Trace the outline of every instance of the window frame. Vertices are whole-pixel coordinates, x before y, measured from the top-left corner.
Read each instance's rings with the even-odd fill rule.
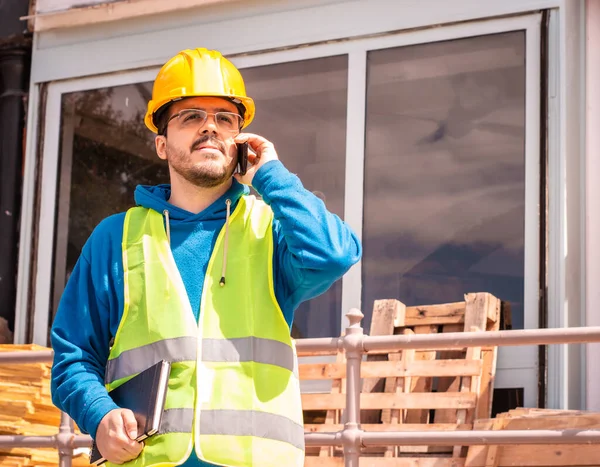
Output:
[[[526,168],[525,197],[525,279],[524,290],[525,328],[536,328],[539,324],[539,279],[540,239],[538,206],[540,195],[540,98],[539,85],[541,74],[540,61],[541,13],[478,21],[356,39],[351,39],[262,53],[229,56],[239,69],[308,59],[348,54],[345,191],[344,196],[344,218],[362,240],[363,221],[367,56],[369,51],[514,31],[524,30],[526,35],[526,115],[525,160]],[[47,85],[45,111],[42,131],[39,214],[35,252],[37,259],[35,271],[20,274],[15,334],[17,342],[25,342],[27,333],[28,274],[34,275],[31,299],[32,342],[47,346],[48,323],[51,306],[55,237],[61,233],[55,230],[57,210],[57,184],[59,168],[61,105],[63,94],[99,88],[152,81],[160,67],[153,66],[139,70],[128,70],[112,73],[52,82]],[[529,406],[537,404],[537,348],[531,348],[531,352],[509,347],[501,350],[495,387],[526,386],[524,403]],[[342,306],[340,316],[342,329],[346,327],[345,311],[355,308],[361,309],[362,279],[360,261],[342,278]],[[33,199],[34,183],[31,179],[25,184],[24,203]],[[31,255],[34,246],[27,240],[21,253],[20,265]],[[33,89],[31,107],[42,103],[37,85]],[[27,144],[27,161],[37,159],[33,145]],[[30,237],[34,231],[30,218],[21,239]],[[25,207],[25,216],[34,216],[33,207]],[[30,138],[36,138],[35,129]]]

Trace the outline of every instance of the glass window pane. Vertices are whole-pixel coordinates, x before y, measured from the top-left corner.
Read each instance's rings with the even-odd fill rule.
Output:
[[[133,192],[137,184],[169,183],[168,166],[155,155],[154,135],[145,128],[143,120],[152,87],[151,82],[72,93],[63,96],[61,131],[61,160],[53,300],[55,312],[64,286],[85,242],[96,225],[106,216],[127,210],[133,204]],[[342,56],[247,69],[243,71],[248,94],[256,100],[258,115],[248,131],[262,135],[274,142],[280,157],[289,170],[299,175],[305,186],[323,199],[331,211],[342,216],[344,207],[345,135],[347,80],[347,57]],[[293,333],[297,337],[316,337],[340,335],[341,282],[337,282],[328,292],[301,306],[297,313]]]
[[[262,135],[273,142],[282,161],[289,170],[299,176],[306,188],[312,191],[324,200],[329,210],[343,218],[344,202],[347,83],[347,55],[250,68],[242,70],[248,95],[256,101],[257,111],[255,119],[247,131]],[[341,279],[322,295],[301,305],[296,312],[292,336],[297,337],[326,337],[339,335],[341,319]]]
[[[60,164],[58,196],[58,212],[53,295],[53,312],[55,312],[66,281],[75,264],[85,242],[96,225],[104,218],[112,214],[125,211],[132,206],[134,188],[139,184],[168,183],[168,169],[166,163],[157,157],[154,148],[154,135],[145,128],[143,118],[151,92],[152,82],[129,85],[65,94],[62,101]]]
[[[374,51],[368,54],[368,70],[364,216],[363,305],[367,316],[365,326],[369,329],[373,300],[395,297],[408,305],[432,304],[464,300],[464,293],[486,291],[512,303],[513,327],[523,328],[525,155],[525,34],[520,31],[509,33]]]

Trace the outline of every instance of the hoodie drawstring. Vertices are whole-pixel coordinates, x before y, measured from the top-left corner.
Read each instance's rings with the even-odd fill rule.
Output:
[[[222,270],[222,276],[219,283],[221,287],[225,286],[225,280],[227,261],[228,244],[229,236],[229,223],[231,211],[231,200],[227,198],[226,203],[227,211],[226,211],[225,234]],[[169,211],[165,209],[163,213],[165,219],[165,223],[166,233],[169,245],[170,245],[171,241],[170,232],[170,228]]]
[[[170,236],[170,228],[169,211],[165,209],[164,211],[163,209],[163,214],[165,218],[165,223],[166,233],[169,245],[170,246],[171,239]]]
[[[231,200],[227,198],[226,203],[227,209],[226,213],[225,232],[224,249],[223,253],[222,272],[222,276],[220,280],[220,285],[221,287],[225,286],[225,280],[227,261],[228,242],[229,234],[229,222],[230,216]]]

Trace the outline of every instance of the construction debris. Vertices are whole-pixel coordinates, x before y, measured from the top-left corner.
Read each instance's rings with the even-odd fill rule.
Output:
[[[8,364],[0,365],[0,435],[17,435],[48,436],[57,435],[60,423],[61,412],[52,404],[50,390],[50,364],[42,363],[28,363],[26,364]],[[58,450],[51,448],[8,448],[0,447],[0,466],[5,467],[37,466],[42,467],[58,465]],[[0,352],[31,351],[51,350],[49,348],[33,345],[0,345]],[[89,466],[89,460],[86,450],[79,450],[73,461],[73,466]]]
[[[469,446],[465,467],[502,467],[509,466],[532,467],[569,466],[600,466],[600,446],[591,444],[554,444],[548,445],[513,445],[491,446]],[[529,430],[600,429],[600,413],[561,410],[520,408],[499,414],[493,419],[476,420],[473,430]]]

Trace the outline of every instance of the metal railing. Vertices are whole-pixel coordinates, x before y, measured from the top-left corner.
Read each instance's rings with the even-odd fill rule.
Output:
[[[600,342],[600,327],[592,327],[463,332],[434,334],[379,336],[365,336],[360,325],[363,315],[359,310],[353,309],[346,315],[349,323],[344,336],[336,338],[301,339],[295,342],[298,352],[324,352],[333,350],[346,351],[346,421],[343,429],[337,432],[305,433],[306,446],[343,446],[345,467],[358,467],[362,447],[380,446],[425,445],[431,444],[450,446],[525,444],[551,444],[559,441],[563,444],[579,444],[600,443],[600,430],[513,430],[491,431],[478,430],[449,432],[443,431],[401,432],[370,432],[360,429],[360,374],[363,354],[389,352],[406,349],[421,349],[434,350],[486,346],[509,346]]]
[[[337,432],[305,433],[306,446],[334,446],[343,447],[345,467],[358,467],[361,449],[365,447],[433,444],[443,446],[530,444],[600,444],[600,430],[507,430],[495,431],[475,430],[450,432],[444,431],[400,432],[367,432],[360,428],[360,409],[361,366],[363,354],[390,352],[406,349],[441,350],[485,346],[511,346],[584,343],[600,342],[600,327],[592,327],[462,332],[435,334],[379,336],[365,336],[360,325],[363,315],[358,309],[353,309],[346,315],[349,323],[344,335],[338,338],[327,338],[297,339],[296,344],[298,352],[313,352],[344,351],[346,355],[346,412],[344,428]],[[71,467],[74,448],[91,446],[91,437],[74,433],[74,423],[67,414],[62,413],[59,432],[52,436],[0,435],[0,447],[19,447],[26,448],[53,447],[59,449],[59,467]],[[48,363],[52,361],[52,350],[46,351],[28,351],[0,352],[0,364],[39,363]]]

